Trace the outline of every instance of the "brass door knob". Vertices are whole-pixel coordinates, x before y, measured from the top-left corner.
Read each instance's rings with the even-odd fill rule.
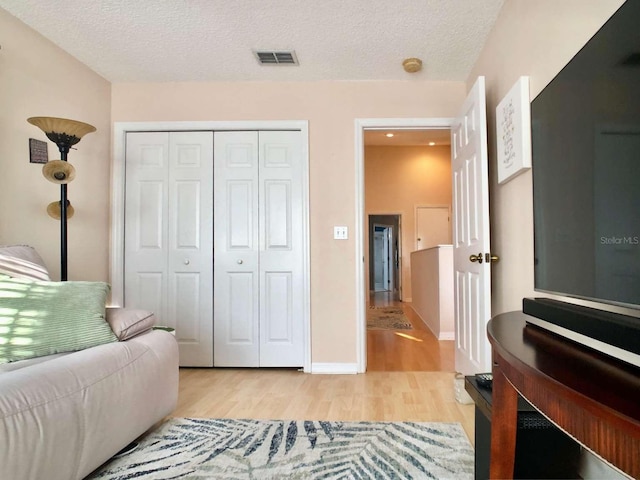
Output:
[[[470,255],[469,259],[472,263],[473,262],[483,263],[483,257],[482,253],[480,253],[476,255]]]

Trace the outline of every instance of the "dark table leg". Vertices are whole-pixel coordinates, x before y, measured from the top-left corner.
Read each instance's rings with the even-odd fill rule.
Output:
[[[500,358],[494,355],[493,378],[493,385],[492,390],[493,402],[491,425],[491,444],[490,479],[506,479],[513,478],[515,454],[517,423],[517,404],[518,396],[517,392],[505,377],[500,368]]]

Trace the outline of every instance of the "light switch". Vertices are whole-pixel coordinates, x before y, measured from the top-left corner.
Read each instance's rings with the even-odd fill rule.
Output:
[[[348,227],[346,226],[334,226],[334,239],[340,240],[344,240],[348,239]]]

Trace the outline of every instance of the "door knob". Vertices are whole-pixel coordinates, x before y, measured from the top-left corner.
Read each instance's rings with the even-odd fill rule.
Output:
[[[486,253],[485,256],[485,261],[488,263],[494,263],[500,261],[499,256],[490,254],[491,253]]]
[[[190,263],[189,259],[185,259],[184,261],[184,265],[189,265]]]
[[[243,264],[243,259],[242,261],[241,259],[236,262],[239,264]]]
[[[482,253],[480,253],[476,255],[470,255],[469,259],[472,263],[473,262],[483,263],[483,257]]]

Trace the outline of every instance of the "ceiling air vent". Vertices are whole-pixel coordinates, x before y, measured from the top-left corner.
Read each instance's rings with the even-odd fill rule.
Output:
[[[299,65],[297,58],[294,51],[253,51],[260,64],[265,65]]]

